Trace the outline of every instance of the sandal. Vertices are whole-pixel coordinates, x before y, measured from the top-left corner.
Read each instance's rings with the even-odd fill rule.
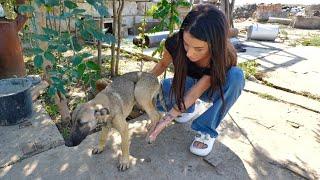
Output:
[[[212,150],[215,139],[216,138],[212,138],[209,134],[201,133],[203,132],[198,132],[193,141],[190,147],[190,149],[191,153],[192,153],[199,156],[207,156]],[[195,146],[195,142],[203,143],[204,144],[202,148],[199,148]]]
[[[176,122],[181,123],[185,123],[192,120],[196,119],[198,117],[208,109],[208,103],[205,102],[201,100],[197,100],[195,104],[195,110],[191,113],[181,113],[181,115],[180,115],[176,118],[175,119]]]

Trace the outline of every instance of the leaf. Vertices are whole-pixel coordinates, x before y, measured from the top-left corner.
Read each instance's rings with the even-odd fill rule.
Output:
[[[44,53],[44,56],[45,58],[53,63],[55,62],[56,58],[51,52],[47,51]]]
[[[56,94],[57,90],[54,86],[50,86],[48,89],[48,94],[51,98],[52,97]]]
[[[73,44],[74,48],[74,50],[78,52],[78,51],[82,50],[83,47],[79,44],[79,42],[75,36],[73,36],[72,39]]]
[[[44,52],[41,48],[37,47],[33,48],[29,51],[32,53],[32,54],[37,55]]]
[[[177,3],[178,6],[186,7],[190,7],[191,5],[192,4],[184,0],[178,0]]]
[[[48,35],[58,36],[59,33],[57,33],[59,32],[50,28],[42,27],[44,28],[42,28],[44,32]]]
[[[65,0],[67,1],[64,1],[64,5],[68,8],[70,9],[74,9],[78,7],[77,4],[69,0]]]
[[[87,61],[86,66],[90,69],[98,71],[100,70],[100,66],[94,62],[92,61]]]
[[[109,44],[115,43],[116,41],[115,37],[112,35],[114,34],[108,33],[104,35],[103,40],[105,42]]]
[[[76,27],[78,28],[82,28],[82,26],[83,24],[81,19],[77,19],[75,22]]]
[[[95,5],[96,1],[95,3],[95,0],[85,0],[91,5]]]
[[[52,80],[54,84],[61,84],[62,82],[62,80],[60,78],[56,77],[52,76],[54,77],[51,77],[51,81]]]
[[[68,51],[68,50],[67,46],[63,45],[58,45],[57,51],[61,53],[63,53],[67,51]]]
[[[60,19],[66,19],[72,17],[72,13],[68,12],[63,12],[62,14],[61,12]]]
[[[77,66],[82,62],[83,58],[80,56],[77,55],[73,57],[72,58],[71,60],[73,65],[76,66]]]
[[[79,74],[79,76],[82,76],[83,75],[86,68],[86,65],[83,63],[82,63],[78,65],[77,70]]]
[[[41,68],[43,63],[43,59],[42,55],[36,55],[34,58],[34,64],[36,68]]]
[[[88,85],[88,83],[90,79],[89,75],[87,74],[83,74],[82,79],[86,85],[87,83]]]
[[[58,45],[54,44],[49,44],[48,49],[48,50],[53,51],[57,49]]]
[[[57,6],[59,6],[60,3],[59,0],[45,0],[46,5],[50,7]]]
[[[90,80],[89,85],[90,83],[91,88],[94,90],[96,90],[96,81],[94,80]]]
[[[93,56],[91,53],[84,53],[80,56],[83,58],[87,58]]]
[[[32,13],[34,10],[34,8],[32,6],[23,4],[24,5],[20,5],[18,8],[18,12],[22,14],[28,13]]]
[[[89,40],[91,35],[88,31],[84,30],[81,30],[80,33],[82,37],[86,40]]]
[[[109,14],[106,7],[102,5],[103,6],[99,6],[95,9],[99,12],[100,16],[106,17],[104,16],[109,16]]]
[[[175,22],[173,23],[180,24],[180,19],[177,15],[173,15],[172,18],[172,20]]]
[[[67,32],[63,32],[65,33],[61,33],[61,39],[63,39],[63,41],[67,41],[70,42],[71,35]]]
[[[81,9],[75,8],[77,9],[72,9],[74,10],[70,13],[75,14],[81,14],[87,11],[85,9]]]
[[[45,4],[45,0],[35,0],[35,3],[39,6],[40,6],[44,4]]]
[[[47,35],[43,34],[33,34],[31,37],[38,40],[43,41],[49,41],[50,39],[51,38]]]
[[[74,78],[79,78],[79,74],[76,70],[72,70],[71,72],[71,76]]]
[[[93,35],[95,39],[102,41],[103,41],[104,35],[103,33],[96,30],[95,29],[92,33],[92,35]]]
[[[60,84],[58,84],[56,85],[56,89],[62,93],[62,94],[66,95],[67,92],[66,91],[62,83]]]

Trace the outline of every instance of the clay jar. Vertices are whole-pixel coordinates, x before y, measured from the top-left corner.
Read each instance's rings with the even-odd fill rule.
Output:
[[[4,18],[0,18],[0,79],[17,76],[20,77],[25,75],[25,68],[23,58],[21,43],[18,34],[19,30],[20,31],[27,20],[27,17],[23,15],[19,15],[13,20],[8,20]]]

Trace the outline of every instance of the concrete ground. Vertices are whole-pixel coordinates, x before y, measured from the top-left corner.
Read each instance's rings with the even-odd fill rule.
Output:
[[[257,81],[251,81],[247,79],[245,89],[239,99],[227,115],[219,128],[220,135],[215,143],[213,151],[208,156],[203,158],[192,155],[189,151],[189,147],[194,135],[190,128],[190,122],[186,124],[173,124],[160,134],[156,142],[150,145],[145,142],[146,125],[148,118],[143,116],[131,121],[130,131],[133,135],[131,147],[132,163],[130,169],[124,172],[118,172],[116,167],[118,157],[120,153],[120,137],[118,133],[111,131],[105,152],[98,155],[92,155],[91,150],[97,143],[99,132],[88,136],[79,146],[71,148],[64,146],[62,137],[39,102],[35,103],[35,113],[32,119],[20,125],[0,127],[0,179],[143,179],[291,179],[320,179],[320,101],[315,99],[292,93],[264,85]],[[260,64],[259,69],[266,73],[264,80],[284,89],[289,89],[295,92],[307,92],[319,97],[318,80],[320,73],[320,63],[317,59],[316,53],[320,48],[314,47],[291,47],[278,43],[268,42],[246,41],[247,47],[247,52],[239,54],[239,61],[255,60]]]

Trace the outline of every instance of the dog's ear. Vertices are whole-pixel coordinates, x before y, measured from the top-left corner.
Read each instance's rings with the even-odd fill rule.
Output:
[[[108,108],[99,108],[101,109],[96,109],[95,112],[95,116],[104,116],[110,114],[110,112]]]
[[[108,116],[110,113],[109,109],[107,108],[103,108],[99,109],[96,109],[94,115],[96,119],[100,122],[106,122],[108,118],[109,120],[110,116]]]

